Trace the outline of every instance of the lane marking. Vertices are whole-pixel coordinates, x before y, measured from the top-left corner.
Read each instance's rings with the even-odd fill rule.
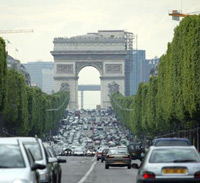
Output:
[[[96,161],[96,157],[94,156],[91,160],[92,163],[95,159]]]
[[[94,162],[91,166],[89,170],[87,172],[81,179],[78,183],[84,183],[84,182],[93,170],[95,165],[97,162]]]

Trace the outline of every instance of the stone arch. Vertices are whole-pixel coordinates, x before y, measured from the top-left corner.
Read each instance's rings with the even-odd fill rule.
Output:
[[[104,30],[102,31],[98,31],[98,33],[89,33],[85,35],[77,36],[69,38],[64,37],[56,38],[53,40],[54,46],[54,50],[50,52],[54,58],[54,76],[55,90],[56,92],[62,89],[70,89],[70,99],[69,108],[73,109],[77,108],[78,104],[78,74],[84,67],[91,66],[95,68],[99,71],[100,75],[101,89],[101,107],[106,108],[111,106],[109,95],[109,92],[118,91],[124,95],[124,79],[125,75],[124,71],[125,67],[125,63],[124,63],[127,52],[125,45],[126,42],[125,37],[127,34],[127,32],[120,30]],[[112,81],[116,82],[114,89],[109,90],[108,86],[112,86]]]
[[[76,62],[76,76],[78,76],[79,72],[84,68],[90,66],[96,68],[99,72],[101,77],[103,74],[103,63],[101,62]]]

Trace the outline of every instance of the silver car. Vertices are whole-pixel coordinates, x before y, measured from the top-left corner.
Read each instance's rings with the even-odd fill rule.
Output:
[[[11,138],[7,137],[9,138],[0,138],[0,183],[23,183],[27,182],[35,183],[39,183],[39,174],[37,170],[38,169],[44,169],[45,167],[46,166],[40,164],[36,164],[30,151],[24,147],[22,143],[16,138]]]
[[[42,164],[46,166],[46,168],[38,171],[40,175],[40,183],[53,183],[53,177],[52,164],[58,162],[58,159],[54,157],[48,157],[47,153],[45,149],[42,141],[40,138],[28,137],[17,137],[19,141],[23,143],[26,148],[30,150],[33,155],[33,156],[35,160],[38,164]]]
[[[105,169],[109,169],[110,166],[121,167],[126,165],[129,170],[131,167],[131,157],[129,153],[128,154],[128,150],[127,147],[112,147],[114,148],[109,148],[109,150],[106,156],[105,157]]]
[[[189,182],[196,183],[196,182],[200,183],[200,159],[197,151],[195,147],[193,146],[167,146],[159,147],[151,146],[142,163],[139,169],[137,177],[137,183],[156,183],[166,183],[170,182],[175,183],[191,183]],[[137,164],[133,164],[132,167],[134,168],[138,168]]]

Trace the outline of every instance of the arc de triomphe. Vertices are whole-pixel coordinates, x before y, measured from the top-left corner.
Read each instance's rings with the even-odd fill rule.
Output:
[[[78,75],[81,70],[82,69],[87,66],[92,66],[96,68],[100,74],[101,86],[101,107],[104,108],[111,106],[109,96],[109,85],[114,82],[119,86],[119,92],[124,94],[124,64],[126,52],[124,34],[126,33],[122,30],[107,30],[103,31],[98,31],[98,33],[89,33],[85,35],[68,38],[55,38],[53,42],[54,44],[54,49],[51,53],[54,58],[54,72],[55,92],[59,91],[65,85],[69,87],[70,95],[70,99],[69,108],[72,109],[78,108]]]

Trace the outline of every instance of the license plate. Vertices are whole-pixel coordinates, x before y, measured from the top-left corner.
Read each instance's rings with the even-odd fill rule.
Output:
[[[186,169],[184,168],[173,168],[175,169],[171,168],[166,168],[168,169],[163,169],[162,172],[164,174],[186,174]]]
[[[116,161],[118,162],[114,162],[114,164],[125,164],[121,161]]]

